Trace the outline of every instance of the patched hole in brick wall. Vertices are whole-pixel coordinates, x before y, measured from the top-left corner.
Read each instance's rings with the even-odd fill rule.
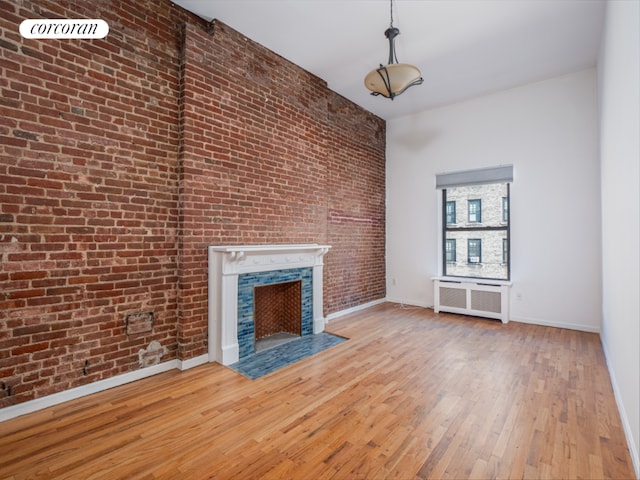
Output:
[[[127,315],[125,318],[126,331],[127,335],[134,335],[138,334],[151,332],[153,330],[154,318],[154,312],[141,312]]]

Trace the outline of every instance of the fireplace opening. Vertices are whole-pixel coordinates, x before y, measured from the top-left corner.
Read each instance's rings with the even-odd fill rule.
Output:
[[[302,281],[294,281],[258,286],[254,287],[254,327],[255,353],[287,342],[301,336],[302,328]]]

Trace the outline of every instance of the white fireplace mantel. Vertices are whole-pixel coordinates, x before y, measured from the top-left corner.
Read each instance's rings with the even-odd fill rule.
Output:
[[[208,350],[210,362],[216,361],[224,365],[236,363],[239,359],[239,347],[237,333],[237,316],[238,276],[242,274],[308,267],[313,268],[313,333],[319,333],[324,330],[325,320],[323,313],[323,257],[331,247],[327,245],[309,244],[291,244],[283,245],[208,246],[208,253],[208,298],[209,302],[208,315]]]

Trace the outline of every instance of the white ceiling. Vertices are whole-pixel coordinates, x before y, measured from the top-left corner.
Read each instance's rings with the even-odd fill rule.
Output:
[[[366,74],[388,59],[388,41],[383,35],[390,22],[389,0],[172,0],[177,4],[207,20],[218,19],[246,36],[326,81],[331,89],[385,119],[395,118],[437,106],[583,69],[596,64],[605,10],[604,0],[394,0],[394,25],[402,33],[396,40],[396,52],[400,63],[412,63],[421,69],[424,85],[412,87],[394,100],[371,96],[362,82]]]

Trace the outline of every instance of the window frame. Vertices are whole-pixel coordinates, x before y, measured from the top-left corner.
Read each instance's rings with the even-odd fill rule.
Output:
[[[502,197],[503,212],[500,217],[504,219],[504,208],[505,198],[507,203],[506,216],[506,221],[503,220],[502,225],[498,226],[483,226],[478,224],[479,222],[473,222],[473,225],[461,226],[446,223],[447,213],[446,209],[447,197],[447,188],[442,188],[442,244],[443,253],[441,258],[442,264],[442,274],[446,276],[461,278],[468,278],[490,280],[511,281],[511,256],[510,252],[511,240],[511,233],[510,229],[511,223],[510,218],[511,208],[510,210],[511,181],[503,181],[501,182],[486,182],[489,183],[504,183],[506,186],[506,197]],[[454,239],[447,239],[447,231],[490,231],[492,230],[502,230],[506,232],[506,253],[507,257],[506,268],[506,278],[476,277],[465,275],[450,275],[447,271],[446,246],[447,240],[456,240]],[[481,265],[482,259],[482,255],[480,255],[480,263],[473,263],[469,265]],[[505,252],[503,245],[503,260]],[[467,250],[467,261],[469,256]],[[455,186],[450,187],[455,189]]]
[[[509,265],[509,238],[506,238],[502,239],[502,259],[503,265]]]
[[[455,200],[451,201],[447,201],[445,207],[445,220],[447,224],[455,224],[457,223],[457,219],[456,202]],[[449,208],[450,204],[453,207],[451,212],[450,213]],[[450,215],[453,215],[453,221],[450,221]]]
[[[482,199],[468,199],[468,213],[467,217],[468,223],[473,224],[482,223]],[[471,220],[472,210],[470,205],[477,205],[477,211],[472,212],[477,216],[477,220]]]
[[[467,241],[467,264],[472,265],[482,265],[482,239],[478,238],[468,238]],[[471,248],[472,242],[477,245],[477,251],[477,255],[473,255],[473,258],[478,258],[478,261],[471,261],[472,256],[471,252]]]
[[[502,222],[507,223],[509,220],[509,197],[502,197]]]
[[[457,261],[457,244],[456,239],[445,239],[445,262],[448,263],[456,263]],[[453,254],[453,258],[450,258],[448,254],[450,253],[451,251]],[[449,248],[447,247],[452,244],[453,248]]]

